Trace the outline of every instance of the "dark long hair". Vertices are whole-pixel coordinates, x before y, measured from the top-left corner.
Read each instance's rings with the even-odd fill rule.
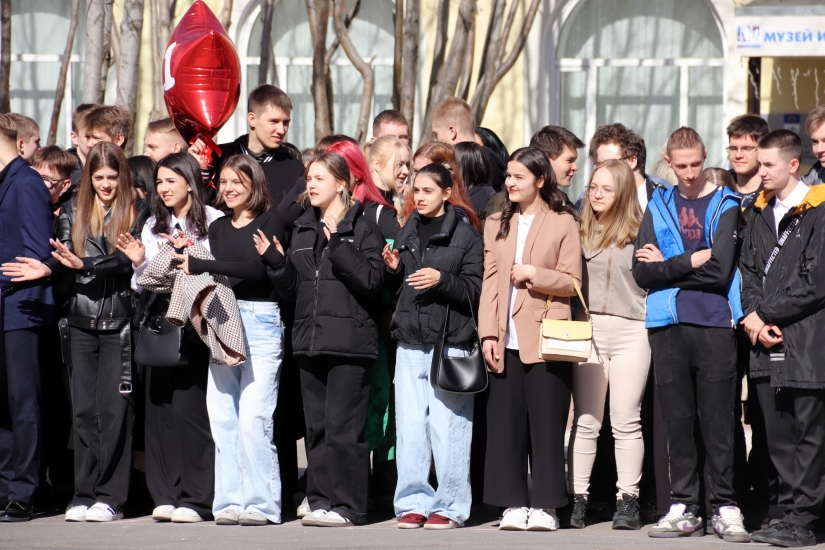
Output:
[[[110,142],[99,142],[89,151],[79,184],[76,200],[76,215],[71,231],[74,253],[79,257],[85,257],[86,237],[103,235],[108,242],[110,253],[120,234],[129,232],[137,217],[136,202],[136,195],[125,155],[120,147]],[[92,182],[92,176],[103,167],[112,168],[118,175],[118,183],[111,209],[109,223],[105,222],[106,212],[95,191]]]
[[[554,212],[570,214],[575,220],[579,219],[576,210],[569,202],[565,195],[559,190],[553,169],[546,155],[538,149],[530,147],[526,147],[517,150],[511,154],[508,162],[515,161],[520,163],[526,168],[537,178],[544,177],[544,184],[539,190],[539,195],[546,205]],[[517,204],[510,201],[508,193],[502,210],[501,225],[495,240],[505,239],[509,233],[511,219],[517,208]]]
[[[454,145],[456,160],[461,177],[468,191],[477,185],[492,184],[492,179],[490,162],[482,147],[474,142],[462,142]]]
[[[151,205],[152,199],[155,193],[155,170],[156,164],[151,158],[141,155],[136,155],[127,160],[129,166],[133,184],[137,188],[142,189],[146,194],[146,202]]]
[[[484,145],[494,151],[500,160],[506,165],[509,155],[506,147],[499,137],[490,129],[482,127],[476,127],[475,132],[479,137]]]
[[[201,182],[201,171],[198,163],[190,153],[184,151],[170,154],[163,158],[156,166],[153,180],[157,181],[159,168],[166,168],[172,171],[184,179],[191,189],[192,203],[186,215],[186,222],[187,230],[198,239],[206,237],[208,233],[207,217],[203,197]],[[155,219],[152,233],[156,235],[163,233],[170,234],[170,223],[173,212],[172,207],[167,207],[158,193],[154,192],[151,199],[151,212]]]

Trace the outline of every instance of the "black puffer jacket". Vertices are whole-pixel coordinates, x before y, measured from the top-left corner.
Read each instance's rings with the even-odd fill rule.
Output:
[[[387,269],[386,282],[389,290],[398,295],[398,301],[391,325],[393,336],[399,343],[418,345],[435,344],[444,321],[448,303],[451,307],[446,342],[451,345],[462,345],[471,342],[473,335],[470,307],[476,312],[483,273],[483,240],[480,234],[468,224],[460,221],[454,207],[448,203],[441,231],[431,238],[425,251],[420,250],[419,233],[420,216],[417,211],[413,212],[395,242],[395,248],[400,251],[401,264],[396,272]],[[440,270],[441,278],[437,284],[431,288],[421,291],[405,283],[406,277],[425,267]]]
[[[771,386],[816,389],[825,389],[825,364],[822,359],[822,343],[825,339],[825,187],[815,186],[809,190],[804,202],[786,214],[778,227],[781,236],[796,217],[800,219],[772,264],[763,289],[762,278],[767,261],[777,243],[771,199],[773,192],[762,191],[746,214],[748,223],[745,229],[739,267],[743,278],[742,303],[745,316],[754,311],[765,323],[777,325],[782,332],[783,343],[766,350],[761,344],[751,346],[750,377],[771,377]],[[771,353],[780,354],[784,353],[784,360],[771,361]]]
[[[133,272],[131,261],[119,251],[109,252],[110,246],[105,236],[90,237],[86,240],[85,257],[81,258],[84,268],[79,271],[68,270],[53,258],[46,261],[55,276],[74,278],[74,288],[69,297],[66,314],[70,325],[93,330],[119,330],[129,322],[134,312],[136,304],[135,293],[130,285]],[[56,237],[69,248],[73,249],[71,234],[72,227],[75,220],[75,203],[74,198],[63,207],[59,216],[55,233]],[[148,207],[141,201],[137,201],[137,218],[130,231],[135,238],[140,238],[141,231],[150,213]]]
[[[381,255],[384,242],[374,222],[362,214],[362,206],[357,200],[340,223],[330,242],[318,238],[318,210],[313,208],[306,211],[296,222],[286,260],[278,254],[274,260],[269,253],[263,258],[269,265],[269,276],[281,296],[296,300],[296,310],[292,336],[293,354],[307,356],[329,355],[362,358],[376,360],[379,354],[377,325],[371,313],[379,302],[382,289],[383,261]]]

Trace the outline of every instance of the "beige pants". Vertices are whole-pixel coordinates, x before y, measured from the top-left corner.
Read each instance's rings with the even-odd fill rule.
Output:
[[[641,404],[651,360],[651,353],[644,321],[631,320],[611,315],[593,314],[593,350],[588,362],[573,366],[573,387],[574,421],[568,449],[568,478],[575,494],[588,495],[591,471],[596,457],[597,441],[603,418],[607,390],[610,386],[610,414],[615,446],[617,469],[617,499],[624,493],[638,497],[644,453],[640,416]]]

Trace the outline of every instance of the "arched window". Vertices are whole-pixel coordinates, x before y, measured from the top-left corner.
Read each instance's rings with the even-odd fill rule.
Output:
[[[288,93],[293,103],[292,123],[286,140],[301,148],[314,146],[314,109],[311,91],[313,54],[305,0],[277,0],[272,25],[272,41],[278,79],[269,78],[269,82],[276,84]],[[361,7],[349,30],[351,38],[360,55],[368,62],[372,57],[375,74],[375,92],[373,102],[373,115],[391,106],[392,82],[393,23],[391,2],[387,0],[361,0]],[[331,62],[331,72],[333,92],[333,125],[336,133],[355,134],[363,81],[360,74],[352,65],[340,46]],[[254,6],[240,31],[239,52],[244,70],[241,102],[234,118],[236,135],[246,133],[246,96],[258,83],[262,26],[259,7]],[[335,36],[331,18],[328,29],[327,45],[332,45]]]
[[[724,50],[719,28],[713,14],[704,0],[580,0],[571,11],[562,30],[556,61],[560,76],[561,124],[588,142],[599,125],[620,122],[643,136],[648,150],[648,168],[659,158],[660,149],[672,131],[683,125],[694,127],[702,136],[708,149],[708,166],[720,166],[724,158]],[[577,196],[591,168],[588,160],[582,159],[581,177],[576,178],[573,196]]]

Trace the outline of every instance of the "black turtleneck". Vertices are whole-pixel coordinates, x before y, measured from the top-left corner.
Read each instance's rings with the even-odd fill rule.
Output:
[[[431,218],[422,216],[420,217],[419,234],[419,241],[422,250],[426,249],[431,238],[442,231],[441,230],[447,213],[443,214],[443,215]]]

